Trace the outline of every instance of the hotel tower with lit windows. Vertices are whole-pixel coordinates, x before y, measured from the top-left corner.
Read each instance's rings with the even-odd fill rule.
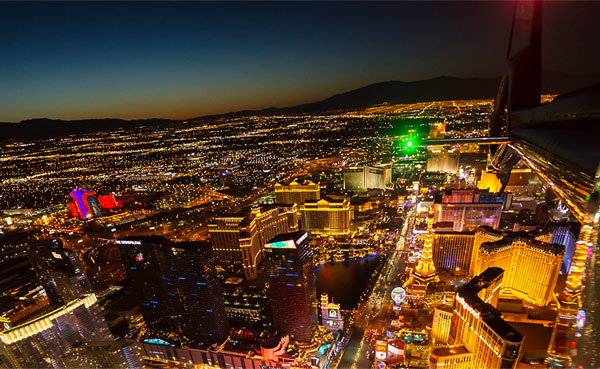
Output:
[[[345,199],[336,200],[332,199],[323,199],[319,200],[307,200],[300,206],[300,210],[302,222],[302,229],[308,232],[312,235],[324,235],[329,236],[342,235],[346,235],[350,233],[350,225],[353,215],[353,211],[349,201]]]
[[[298,227],[297,205],[293,204],[287,205],[267,205],[255,208],[249,213],[217,217],[209,226],[210,240],[216,257],[219,262],[234,263],[241,263],[243,268],[246,279],[251,280],[257,278],[257,269],[263,257],[262,246],[270,239],[277,235],[296,231]]]
[[[501,268],[489,268],[461,288],[457,292],[449,335],[449,343],[456,347],[462,347],[472,354],[472,362],[466,367],[494,369],[516,368],[524,337],[502,318],[502,314],[494,307],[497,303],[504,272]],[[455,363],[462,366],[443,366],[444,368],[464,368],[464,360]]]
[[[288,333],[292,339],[307,342],[311,340],[313,330],[317,324],[317,311],[316,290],[314,270],[314,252],[307,239],[307,234],[304,230],[277,236],[270,240],[264,247],[266,263],[266,268],[269,278],[269,293],[271,300],[273,327],[283,333]]]

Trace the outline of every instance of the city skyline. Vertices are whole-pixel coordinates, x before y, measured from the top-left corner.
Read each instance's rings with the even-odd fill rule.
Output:
[[[41,114],[47,118],[0,124],[0,368],[586,369],[600,366],[600,84],[595,76],[600,50],[594,37],[600,33],[600,4],[517,0],[513,2],[96,2],[0,3],[0,41],[7,51],[0,62],[0,122],[3,116]],[[185,114],[188,119],[104,119],[108,111],[120,118],[132,118],[142,114]],[[217,110],[255,109],[229,114],[201,115]],[[388,76],[400,80],[371,84]]]
[[[6,52],[0,74],[4,87],[0,93],[0,122],[14,122],[34,118],[72,119],[105,118],[139,119],[152,117],[182,119],[241,110],[291,106],[321,100],[337,93],[388,80],[415,81],[446,75],[462,77],[497,77],[502,74],[509,35],[508,29],[513,13],[513,2],[339,3],[143,3],[9,3],[0,4],[3,29],[0,39]],[[600,4],[547,2],[544,23],[544,69],[572,74],[594,74],[598,51],[588,46],[599,31],[589,7],[600,9]]]

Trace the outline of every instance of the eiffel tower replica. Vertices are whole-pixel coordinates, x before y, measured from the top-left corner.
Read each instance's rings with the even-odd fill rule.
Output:
[[[408,286],[409,292],[414,295],[423,296],[426,294],[427,286],[431,283],[439,280],[433,261],[433,247],[434,235],[433,228],[434,216],[432,211],[430,211],[427,218],[427,232],[421,256],[415,268],[411,271],[410,282]]]

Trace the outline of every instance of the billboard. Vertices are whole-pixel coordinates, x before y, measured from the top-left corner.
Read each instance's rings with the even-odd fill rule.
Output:
[[[272,248],[295,249],[296,245],[294,241],[292,240],[285,240],[287,241],[283,241],[273,242],[265,245],[266,248]]]
[[[586,314],[585,310],[579,310],[576,316],[576,328],[580,330],[584,327],[586,320]]]
[[[380,360],[385,360],[387,357],[387,341],[381,340],[377,340],[376,343],[375,348],[376,354],[376,358]]]

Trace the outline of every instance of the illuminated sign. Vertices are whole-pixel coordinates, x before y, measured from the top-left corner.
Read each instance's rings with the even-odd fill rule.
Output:
[[[116,242],[117,244],[130,245],[141,245],[141,241],[129,240],[117,240]]]
[[[328,312],[328,316],[331,318],[337,318],[339,314],[337,309],[329,309]]]
[[[55,258],[60,259],[62,259],[62,256],[59,254],[53,251],[52,250],[52,254]]]
[[[340,330],[342,329],[343,325],[342,321],[340,320],[326,320],[324,326],[325,324],[326,329],[335,331]]]
[[[287,241],[282,241],[270,243],[265,245],[266,248],[272,248],[295,249],[296,245],[293,240],[285,240]]]
[[[404,300],[406,297],[406,291],[401,287],[397,287],[393,289],[391,293],[391,297],[394,303],[397,304],[401,304]]]
[[[136,256],[136,261],[139,262],[143,261],[144,259],[144,257],[142,253],[138,253]]]
[[[376,358],[381,360],[385,360],[387,357],[387,341],[380,340],[376,340]]]
[[[328,344],[321,346],[318,351],[320,355],[325,355],[326,350],[331,347],[331,344]]]
[[[468,304],[461,296],[457,295],[456,297],[456,301],[460,303],[463,307],[464,308],[474,315],[476,319],[479,319],[480,317],[480,313]]]
[[[0,322],[2,322],[5,331],[11,329],[11,322],[8,318],[2,317],[0,317]]]
[[[296,244],[299,244],[307,238],[307,233],[304,233],[303,236],[302,236],[297,240]]]
[[[586,314],[585,310],[579,310],[576,316],[576,325],[577,329],[582,329],[585,324],[586,320]]]

